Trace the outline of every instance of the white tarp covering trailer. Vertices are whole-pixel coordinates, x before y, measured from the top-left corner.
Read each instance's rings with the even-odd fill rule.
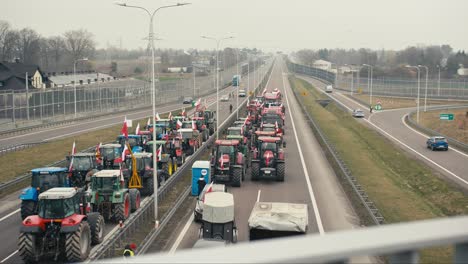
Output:
[[[234,199],[232,193],[220,192],[210,192],[205,194],[204,199],[201,232],[201,238],[206,239],[216,239],[233,242],[234,244],[237,240],[237,232],[235,224],[234,211]]]
[[[256,240],[261,239],[281,237],[295,235],[306,234],[308,227],[308,209],[307,204],[281,203],[257,202],[254,207],[248,220],[249,230],[249,236],[250,240]]]

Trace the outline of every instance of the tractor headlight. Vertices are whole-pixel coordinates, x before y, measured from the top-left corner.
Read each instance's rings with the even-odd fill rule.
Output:
[[[121,197],[121,193],[115,193],[115,198],[120,198]]]

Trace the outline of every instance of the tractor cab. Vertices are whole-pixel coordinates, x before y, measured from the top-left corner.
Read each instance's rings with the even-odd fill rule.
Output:
[[[28,216],[33,215],[37,213],[37,207],[38,197],[41,193],[46,191],[52,188],[59,187],[69,187],[70,185],[68,174],[69,174],[68,168],[50,167],[44,168],[39,168],[31,170],[32,177],[31,178],[31,186],[23,190],[19,197],[21,200],[21,214],[22,220]]]
[[[119,169],[122,161],[122,149],[120,144],[116,144],[115,143],[111,144],[108,144],[102,145],[100,149],[99,148],[100,156],[100,163],[102,168],[105,169]]]
[[[243,127],[245,126],[245,122],[243,121],[238,121],[240,120],[236,121],[232,124],[232,127]]]
[[[245,159],[243,154],[240,149],[240,144],[239,140],[215,140],[215,148],[213,148],[211,157],[211,161],[212,179],[216,182],[223,182],[230,181],[233,186],[240,187],[241,182],[244,177],[245,173]]]
[[[141,153],[134,153],[133,156],[135,157],[136,161],[135,165],[137,170],[140,174],[145,174],[143,173],[147,170],[152,170],[153,166],[152,153],[148,153],[145,152]],[[132,170],[134,165],[133,163],[130,155],[127,155],[127,157],[125,160],[125,167],[129,169],[130,170]]]
[[[173,164],[172,158],[170,152],[170,141],[160,140],[156,141],[152,141],[148,142],[145,149],[147,153],[153,153],[153,147],[157,148],[156,149],[156,153],[159,153],[158,152],[161,147],[161,152],[160,154],[161,158],[157,160],[158,164],[158,170],[161,170],[168,174],[168,176],[171,176],[176,169]]]
[[[98,167],[95,153],[77,153],[71,156],[67,156],[66,158],[68,162],[68,166],[67,167],[71,168],[71,176],[70,178],[71,182],[71,186],[76,187],[84,187],[90,180],[91,175],[96,171]]]
[[[264,97],[264,101],[263,103],[267,104],[277,102],[281,102],[281,97],[282,97],[280,92],[273,92],[271,93],[265,93]]]
[[[182,149],[186,155],[191,155],[200,147],[202,143],[202,138],[201,140],[200,133],[196,130],[191,129],[193,128],[182,128],[177,131],[178,132],[176,133],[180,135],[182,142]]]
[[[125,168],[122,172],[128,187],[131,189],[135,188],[140,189],[141,194],[147,196],[153,194],[154,190],[153,165],[153,159],[152,153],[142,152],[144,153],[134,153],[130,152],[130,153],[125,160]],[[158,172],[158,181],[160,182],[168,176],[158,171]]]
[[[244,155],[245,157],[248,153],[248,132],[246,131],[241,127],[228,127],[227,132],[226,139],[232,140],[231,139],[240,141],[239,142],[239,149]]]
[[[187,128],[188,129],[192,129],[192,121],[188,120],[187,121],[183,121],[182,123],[182,127],[180,128],[185,129]]]
[[[278,137],[274,137],[260,136],[257,139],[257,143],[255,148],[253,149],[252,162],[252,180],[257,180],[261,177],[268,177],[276,179],[278,181],[284,181],[285,166],[284,159],[284,151],[281,147],[282,138]]]
[[[134,153],[142,152],[143,150],[143,137],[140,135],[139,135],[130,134],[127,139],[124,135],[119,135],[117,138],[117,142],[121,145],[121,149],[123,149],[124,145],[128,143],[130,147]]]

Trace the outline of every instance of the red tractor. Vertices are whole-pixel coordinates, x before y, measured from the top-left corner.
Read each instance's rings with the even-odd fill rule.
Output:
[[[230,182],[232,186],[236,187],[240,187],[242,180],[244,180],[246,168],[245,158],[242,152],[239,150],[240,144],[239,140],[216,140],[215,145],[211,157],[211,178],[215,183],[222,182]]]
[[[59,260],[67,262],[84,262],[88,257],[91,249],[91,245],[101,243],[104,236],[104,218],[98,213],[92,213],[88,202],[88,197],[83,190],[67,187],[51,188],[39,195],[38,210],[38,215],[29,216],[23,220],[18,241],[18,250],[19,254],[25,263],[37,262],[43,260],[50,262],[52,258],[55,261]]]
[[[274,179],[277,181],[284,181],[285,167],[285,159],[284,150],[280,147],[282,140],[280,137],[269,137],[261,136],[257,138],[256,144],[257,143],[252,152],[251,173],[251,177],[252,181],[256,181],[262,178],[269,178]]]

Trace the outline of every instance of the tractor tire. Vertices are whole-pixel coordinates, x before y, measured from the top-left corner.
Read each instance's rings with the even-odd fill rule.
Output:
[[[129,217],[131,209],[130,202],[130,198],[128,193],[125,193],[124,198],[122,203],[116,205],[115,208],[115,219],[117,222],[122,221],[122,222],[126,220]]]
[[[173,159],[173,173],[174,173],[178,170],[178,166],[177,159],[175,156]]]
[[[21,216],[22,220],[29,216],[37,214],[36,213],[36,202],[28,200],[23,200],[21,203]]]
[[[145,179],[144,182],[143,188],[141,190],[140,195],[147,196],[149,196],[153,194],[154,192],[154,179],[153,177],[149,177]]]
[[[36,237],[34,234],[30,233],[20,233],[18,241],[18,250],[19,254],[24,262],[27,263],[34,263],[39,261],[39,250],[40,250],[37,244]]]
[[[277,167],[276,168],[277,172],[276,177],[276,181],[282,182],[284,181],[285,167],[285,163],[277,163]]]
[[[104,230],[105,224],[104,217],[99,213],[90,213],[86,216],[88,216],[88,221],[90,226],[91,232],[91,244],[94,245],[102,243],[104,236]]]
[[[260,172],[260,166],[259,162],[252,162],[251,165],[251,180],[253,181],[255,181],[259,180]]]
[[[140,192],[138,189],[130,189],[129,192],[130,196],[131,212],[135,212],[136,210],[140,208],[141,199]]]
[[[238,167],[234,167],[236,168],[233,168],[232,182],[232,186],[235,187],[239,187],[241,186],[242,172],[243,169]]]
[[[91,246],[91,233],[89,223],[84,221],[79,224],[78,230],[72,233],[67,233],[65,236],[65,253],[67,262],[81,262],[85,261],[88,257],[90,252]]]

